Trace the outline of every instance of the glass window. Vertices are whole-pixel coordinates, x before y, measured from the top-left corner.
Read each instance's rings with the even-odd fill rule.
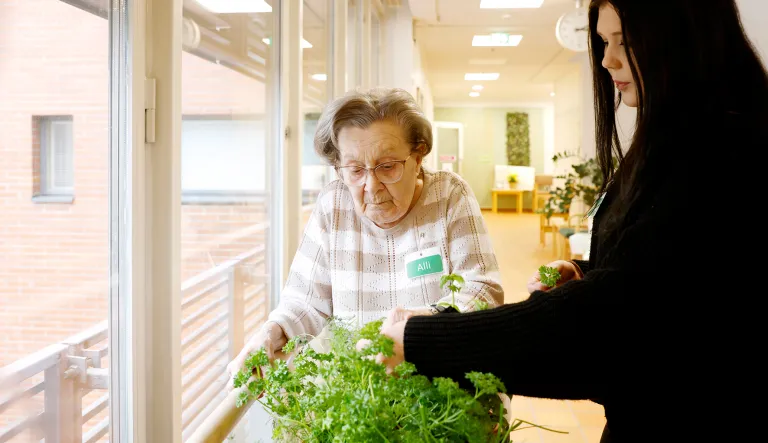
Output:
[[[31,441],[92,442],[109,440],[108,388],[108,303],[110,291],[110,107],[109,95],[110,75],[108,2],[79,0],[28,0],[0,2],[0,41],[2,45],[0,68],[0,195],[0,389],[0,441]]]
[[[262,200],[266,189],[265,139],[267,134],[263,117],[255,117],[243,116],[239,118],[224,116],[213,116],[197,115],[184,117],[182,124],[182,196],[184,203],[240,203],[257,199]]]
[[[182,100],[181,180],[182,184],[181,232],[182,316],[181,322],[182,434],[185,441],[227,394],[225,367],[264,322],[270,309],[269,260],[271,172],[270,163],[276,152],[273,121],[281,112],[270,100],[276,83],[273,74],[273,1],[230,2],[185,0],[183,9]]]
[[[371,83],[374,88],[380,86],[380,59],[382,51],[381,50],[382,32],[383,32],[377,10],[371,11],[371,50],[370,54],[371,78]]]
[[[348,7],[347,38],[346,51],[348,80],[347,85],[349,90],[361,86],[361,82],[362,74],[361,70],[362,56],[362,15],[363,9],[361,0],[349,0]]]
[[[312,43],[312,48],[303,50],[304,85],[304,136],[302,154],[302,203],[305,207],[303,219],[307,219],[320,191],[336,177],[332,168],[315,152],[313,140],[322,109],[328,101],[330,85],[333,83],[330,77],[329,59],[332,55],[329,50],[329,35],[328,19],[331,9],[331,0],[304,0],[303,27],[304,38]]]
[[[38,201],[45,201],[41,197],[67,196],[71,198],[62,201],[71,202],[74,191],[74,166],[73,161],[74,149],[72,116],[47,116],[33,118],[33,155],[35,159],[33,180],[36,186],[35,193]]]

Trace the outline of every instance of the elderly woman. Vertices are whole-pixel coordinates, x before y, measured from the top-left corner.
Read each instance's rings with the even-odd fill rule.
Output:
[[[466,282],[454,299],[460,311],[472,311],[479,300],[492,307],[504,303],[497,263],[480,209],[471,189],[461,177],[451,172],[426,170],[421,163],[432,147],[431,125],[410,94],[403,90],[389,89],[351,93],[330,103],[320,118],[314,140],[316,151],[334,166],[340,179],[329,184],[320,194],[295,256],[279,303],[260,332],[254,336],[228,368],[231,375],[240,369],[247,354],[264,346],[270,354],[293,336],[304,334],[317,336],[330,316],[353,318],[360,325],[386,316],[387,312],[397,306],[434,313],[442,309],[437,304],[442,301],[453,302],[449,291],[440,289],[440,277],[450,273],[460,274]]]

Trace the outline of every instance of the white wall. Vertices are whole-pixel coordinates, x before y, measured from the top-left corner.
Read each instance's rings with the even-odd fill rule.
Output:
[[[434,121],[434,104],[430,86],[426,74],[427,67],[423,61],[422,52],[418,42],[413,42],[413,62],[411,80],[412,78],[412,88],[411,92],[416,99],[421,101],[422,108],[427,117],[430,121]]]
[[[580,71],[575,66],[573,71],[556,81],[554,86],[555,98],[554,117],[555,141],[554,153],[572,152],[577,153],[581,151],[582,135],[585,130],[583,123],[585,123],[584,115],[585,111],[583,99],[585,91],[583,90]],[[560,160],[554,167],[554,175],[560,175],[570,169],[571,162]]]
[[[760,53],[764,63],[768,63],[768,0],[737,0],[743,25],[747,34]]]
[[[407,3],[398,7],[386,7],[385,38],[384,56],[381,69],[382,73],[381,86],[401,88],[414,93],[415,89],[412,78],[414,57],[413,56],[413,18]]]
[[[430,121],[434,121],[434,105],[430,86],[425,73],[426,68],[418,42],[414,39],[413,28],[413,16],[406,1],[401,7],[387,7],[387,19],[385,23],[385,42],[381,66],[381,86],[401,88],[410,92],[417,101],[421,101],[423,110]]]

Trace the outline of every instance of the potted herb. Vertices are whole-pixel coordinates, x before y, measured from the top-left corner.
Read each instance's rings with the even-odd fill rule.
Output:
[[[341,319],[332,318],[329,327],[330,352],[318,353],[303,338],[295,337],[286,344],[282,351],[293,354],[292,371],[284,360],[277,360],[270,363],[263,349],[251,355],[235,380],[235,388],[242,389],[238,402],[238,408],[255,398],[273,418],[273,438],[280,442],[333,442],[337,441],[374,442],[454,441],[459,442],[509,442],[512,430],[536,427],[561,433],[517,418],[510,423],[505,417],[505,410],[499,394],[505,392],[505,385],[492,374],[472,372],[466,374],[470,389],[463,388],[454,380],[447,378],[429,378],[418,374],[413,364],[405,362],[397,366],[393,374],[388,374],[385,366],[376,362],[374,357],[380,354],[392,356],[393,340],[380,334],[381,320],[369,323],[360,329],[352,328]],[[361,338],[370,341],[367,346],[358,351],[356,344]]]
[[[431,379],[417,373],[417,368],[409,362],[400,363],[392,374],[374,358],[379,355],[392,356],[394,341],[379,333],[383,320],[375,321],[357,329],[337,318],[332,318],[323,334],[329,345],[312,346],[307,337],[294,337],[283,348],[283,353],[292,355],[290,364],[282,360],[270,362],[264,349],[250,355],[243,369],[235,378],[234,385],[240,392],[237,406],[241,407],[253,400],[258,401],[273,418],[273,438],[280,442],[307,442],[320,443],[342,441],[391,442],[442,441],[469,442],[510,442],[510,433],[515,430],[535,427],[559,433],[565,433],[518,419],[508,421],[500,394],[506,391],[504,384],[493,374],[474,372],[465,374],[471,388],[461,387],[456,380],[438,377]],[[441,287],[447,287],[453,295],[451,306],[455,307],[455,295],[464,283],[462,276],[451,274],[441,277]],[[487,303],[481,302],[477,305],[478,310],[487,309]],[[359,340],[366,340],[367,346],[358,347]]]
[[[514,189],[517,185],[518,180],[517,175],[517,174],[512,173],[507,176],[507,180],[510,189]]]

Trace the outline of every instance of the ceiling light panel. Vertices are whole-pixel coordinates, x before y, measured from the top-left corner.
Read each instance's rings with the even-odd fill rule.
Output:
[[[480,7],[482,9],[508,9],[521,8],[519,9],[528,8],[540,8],[542,5],[544,0],[481,0]]]
[[[263,0],[196,0],[197,3],[211,12],[219,14],[242,13],[259,13],[272,12],[272,7]]]
[[[523,37],[522,35],[512,35],[504,33],[492,33],[494,34],[480,35],[474,35],[472,43],[472,46],[479,47],[514,47],[519,45]]]
[[[470,65],[503,65],[507,63],[507,59],[501,58],[498,58],[494,59],[470,59],[469,62]]]
[[[464,80],[477,81],[487,81],[498,80],[500,73],[465,73]]]

